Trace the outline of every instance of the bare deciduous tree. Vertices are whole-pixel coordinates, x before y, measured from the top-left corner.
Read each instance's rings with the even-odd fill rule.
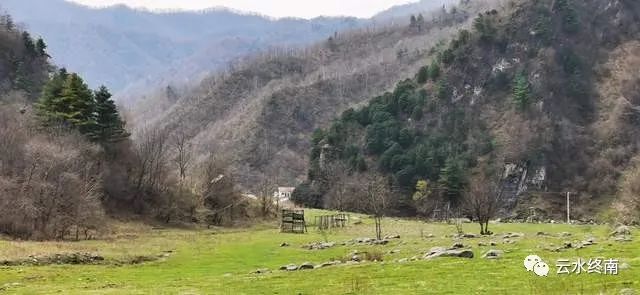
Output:
[[[486,163],[481,163],[474,173],[471,178],[468,189],[465,194],[465,203],[467,208],[480,225],[480,235],[490,235],[491,233],[488,229],[489,220],[495,217],[501,202],[503,193],[499,182],[499,178]]]
[[[168,136],[165,131],[158,129],[143,129],[138,136],[135,147],[136,162],[133,168],[135,172],[133,173],[134,197],[133,202],[134,210],[138,213],[144,212],[145,199],[162,190],[162,182],[165,177],[168,146]]]
[[[378,175],[374,175],[366,178],[364,185],[364,197],[365,197],[362,210],[374,216],[376,228],[376,238],[381,241],[382,235],[381,221],[389,205],[391,192],[388,181],[385,177]]]
[[[343,162],[333,162],[324,166],[324,170],[326,181],[332,185],[330,185],[331,189],[327,194],[325,198],[325,207],[343,211],[346,209],[349,190],[349,177],[348,168]]]
[[[178,130],[176,134],[173,135],[172,140],[175,156],[174,161],[178,167],[181,180],[185,181],[187,171],[191,165],[192,157],[192,147],[189,142],[189,138],[182,130]]]

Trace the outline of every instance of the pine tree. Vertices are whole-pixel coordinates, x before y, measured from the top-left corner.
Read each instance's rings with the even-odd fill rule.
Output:
[[[35,49],[39,56],[46,57],[44,56],[48,57],[49,56],[46,51],[47,46],[42,38],[38,38],[35,45]]]
[[[426,83],[429,77],[429,68],[428,66],[424,66],[420,68],[420,69],[417,76],[417,82],[421,84],[422,84]]]
[[[443,190],[444,195],[452,204],[457,205],[460,199],[460,198],[464,184],[464,179],[463,170],[459,161],[459,160],[453,157],[449,157],[445,162],[445,165],[442,169],[440,173],[439,185]]]
[[[417,18],[416,22],[419,31],[423,31],[422,30],[424,26],[425,22],[424,16],[420,13]]]
[[[86,134],[92,131],[95,127],[94,113],[95,109],[94,95],[79,75],[73,73],[68,76],[63,85],[63,89],[61,95],[58,100],[58,106],[67,109],[62,112],[62,117],[65,122],[70,123],[77,127],[81,133]]]
[[[36,47],[34,42],[29,33],[25,31],[22,34],[23,41],[27,54],[32,55],[36,55]]]
[[[116,106],[113,100],[111,99],[112,95],[105,86],[101,86],[94,94],[95,100],[95,127],[90,136],[94,140],[103,143],[120,141],[126,138],[130,135],[124,128],[125,124],[119,114]]]
[[[412,28],[416,27],[417,23],[417,19],[416,19],[415,15],[411,15],[410,18],[410,27]]]
[[[68,111],[65,105],[61,104],[59,99],[62,95],[65,81],[67,80],[68,74],[65,68],[63,68],[56,72],[45,85],[41,96],[36,106],[38,115],[42,123],[46,125],[56,122],[61,122],[63,119],[63,114]]]
[[[429,68],[429,77],[430,77],[432,81],[436,81],[439,78],[440,74],[440,67],[436,60],[434,60]]]
[[[516,75],[513,88],[513,97],[515,102],[518,109],[523,110],[528,106],[530,93],[530,86],[527,77],[524,73],[520,73]]]

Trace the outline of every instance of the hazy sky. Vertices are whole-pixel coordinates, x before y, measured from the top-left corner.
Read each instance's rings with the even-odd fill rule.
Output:
[[[318,16],[331,16],[344,15],[362,17],[370,17],[379,12],[396,5],[418,1],[412,0],[68,0],[91,6],[106,6],[116,4],[126,4],[132,7],[143,7],[153,9],[182,9],[191,10],[222,6],[249,12],[255,12],[274,17],[279,17],[292,16],[306,18],[310,18]]]

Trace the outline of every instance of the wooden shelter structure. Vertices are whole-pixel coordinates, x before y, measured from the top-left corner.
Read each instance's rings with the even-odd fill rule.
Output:
[[[284,233],[303,233],[307,232],[304,214],[304,210],[299,210],[283,209],[281,215],[281,220],[280,231]]]

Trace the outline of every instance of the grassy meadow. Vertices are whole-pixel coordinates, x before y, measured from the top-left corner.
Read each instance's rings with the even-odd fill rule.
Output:
[[[633,228],[633,242],[614,241],[609,235],[611,228],[607,226],[550,224],[491,224],[490,228],[495,234],[490,237],[456,239],[451,236],[457,232],[454,225],[387,218],[383,222],[384,235],[400,234],[401,238],[392,240],[386,245],[340,245],[357,237],[374,237],[373,220],[361,215],[362,223],[326,232],[319,232],[310,225],[308,234],[280,234],[275,223],[242,229],[154,229],[145,225],[119,224],[114,226],[114,234],[105,239],[75,242],[29,242],[0,240],[0,260],[26,259],[30,255],[50,255],[72,252],[91,252],[105,257],[105,262],[95,265],[0,266],[0,294],[493,294],[619,294],[633,290],[640,295],[640,242],[637,228]],[[580,274],[556,275],[556,259],[574,260],[579,257],[586,259],[599,257],[620,259],[620,264],[627,264],[617,275]],[[382,262],[343,263],[335,266],[290,272],[278,270],[279,266],[309,262],[316,264],[346,257],[355,251],[383,254]],[[450,247],[458,241],[474,250],[475,258],[440,258],[411,261],[402,258],[422,257],[432,246]],[[539,277],[524,269],[523,260],[529,254],[538,254],[551,266],[549,277]],[[566,240],[574,244],[594,236],[596,244],[580,249],[568,249],[557,252],[550,250],[561,246]],[[309,250],[301,247],[307,243],[324,241],[337,242],[336,246],[322,250]],[[122,263],[135,256],[156,256],[159,260],[138,264]],[[504,250],[504,256],[499,259],[485,259],[480,256],[489,249]],[[508,239],[514,243],[506,242],[502,235],[508,232],[524,233],[524,237]],[[464,232],[477,233],[479,228],[476,224],[464,223]],[[313,221],[313,216],[323,211],[307,210],[307,220]],[[259,275],[253,272],[267,267],[271,272]],[[561,232],[571,232],[571,237],[560,237]],[[290,246],[280,247],[284,241]],[[549,235],[538,236],[539,231]],[[492,243],[496,246],[478,246]]]

